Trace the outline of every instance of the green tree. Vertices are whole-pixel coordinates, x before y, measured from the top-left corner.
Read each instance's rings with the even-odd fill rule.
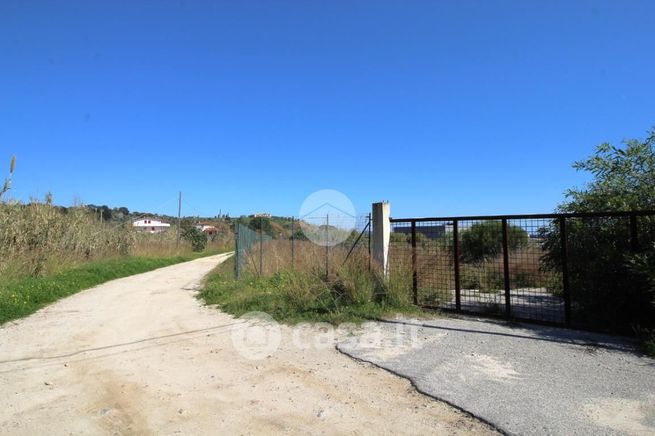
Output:
[[[463,259],[467,262],[478,262],[495,257],[502,253],[502,225],[501,221],[482,221],[472,225],[471,228],[463,232],[461,238],[461,250]],[[529,238],[527,232],[519,226],[508,225],[508,249],[515,250],[528,245]]]
[[[267,234],[272,237],[275,237],[275,230],[272,224],[270,219],[266,217],[254,217],[249,221],[248,227],[255,231],[263,230]]]
[[[187,241],[191,243],[193,251],[198,252],[203,251],[206,247],[208,240],[207,235],[196,227],[187,227],[182,233],[182,238]]]
[[[655,219],[651,217],[638,217],[638,228],[642,253],[633,253],[631,249],[629,223],[628,218],[576,218],[567,220],[567,247],[569,254],[569,279],[574,323],[610,330],[628,331],[635,326],[654,323],[653,297],[648,268],[638,268],[652,255],[655,238]],[[645,140],[632,139],[624,142],[622,146],[616,146],[606,143],[599,145],[590,157],[573,165],[576,170],[590,173],[594,179],[584,187],[571,189],[566,192],[566,201],[558,207],[558,211],[568,213],[649,210],[655,209],[655,130],[651,130]],[[542,231],[545,253],[542,259],[544,269],[561,272],[561,251],[559,226],[555,223]]]
[[[579,212],[622,211],[655,209],[655,154],[654,150],[655,138],[655,127],[644,141],[635,139],[626,141],[622,147],[614,146],[608,143],[604,143],[598,146],[595,153],[585,160],[576,162],[572,165],[576,170],[590,172],[594,180],[582,189],[571,189],[566,192],[567,201],[559,206],[561,212]]]

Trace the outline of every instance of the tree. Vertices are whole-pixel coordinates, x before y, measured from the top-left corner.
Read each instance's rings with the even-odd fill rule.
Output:
[[[273,227],[270,219],[266,217],[255,217],[250,220],[248,227],[255,231],[263,230],[267,234],[272,237],[275,237],[275,230]]]
[[[502,253],[502,223],[499,221],[484,221],[473,224],[470,229],[464,231],[461,237],[461,250],[463,259],[467,262],[478,262],[495,257]],[[529,238],[527,232],[519,226],[508,225],[508,249],[514,250],[528,245]]]
[[[99,214],[101,215],[102,219],[102,220],[106,222],[111,220],[113,215],[111,210],[108,206],[104,205],[99,208]]]
[[[569,286],[571,294],[573,322],[601,329],[627,331],[637,325],[653,325],[655,318],[652,289],[649,284],[653,279],[648,277],[650,269],[634,267],[652,255],[655,238],[655,217],[639,217],[638,225],[639,239],[643,253],[632,253],[628,218],[588,218],[567,220],[567,248],[569,255]],[[655,209],[655,130],[651,130],[645,140],[629,140],[619,147],[606,143],[600,144],[589,158],[573,163],[576,170],[590,172],[594,179],[584,187],[571,189],[566,192],[566,201],[558,206],[558,211],[571,213],[646,210]],[[562,264],[559,225],[553,225],[541,231],[544,241],[545,254],[542,259],[544,269],[560,273]]]
[[[193,252],[199,252],[203,251],[206,247],[208,240],[207,235],[196,227],[190,227],[183,230],[182,235],[181,235],[183,239],[191,243]]]
[[[646,140],[642,141],[634,139],[625,141],[624,147],[617,147],[605,142],[598,146],[595,153],[586,160],[574,162],[573,166],[576,170],[590,172],[594,178],[592,182],[582,189],[571,189],[566,192],[567,201],[559,206],[561,212],[579,212],[622,211],[655,209],[655,154],[654,150],[655,140],[655,128],[650,131]]]

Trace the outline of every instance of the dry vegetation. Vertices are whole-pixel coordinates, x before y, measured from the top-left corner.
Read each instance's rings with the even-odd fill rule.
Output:
[[[102,226],[85,208],[79,207],[66,209],[58,208],[47,203],[33,201],[28,204],[13,203],[0,205],[0,273],[3,277],[28,276],[37,276],[59,271],[66,266],[89,260],[95,260],[129,253],[136,243],[136,235],[123,225],[111,228]]]
[[[178,248],[176,244],[175,230],[153,235],[137,232],[132,229],[131,221],[123,223],[103,223],[86,208],[81,206],[68,208],[57,207],[47,202],[32,201],[28,204],[13,203],[0,203],[0,276],[4,279],[25,276],[42,276],[56,273],[70,267],[86,262],[128,255],[156,257],[165,257],[190,254],[191,250],[188,243],[183,240]],[[210,245],[210,251],[229,243],[229,239],[219,239]]]
[[[223,263],[209,278],[201,296],[208,304],[218,304],[223,310],[238,316],[251,311],[263,311],[282,321],[323,321],[335,323],[346,321],[358,321],[394,315],[399,312],[417,314],[421,311],[411,304],[411,279],[408,286],[403,280],[385,280],[373,264],[369,270],[369,257],[366,245],[362,243],[347,257],[351,245],[345,244],[327,248],[307,241],[295,241],[294,253],[292,258],[291,240],[273,240],[264,243],[262,248],[258,243],[247,250],[240,280],[234,278],[234,262]],[[263,273],[259,269],[260,253],[262,253]]]
[[[142,272],[225,250],[233,241],[229,231],[218,237],[214,237],[204,253],[193,253],[190,244],[184,241],[177,247],[174,231],[153,235],[135,231],[128,213],[123,222],[103,221],[102,214],[96,215],[90,208],[81,205],[68,208],[53,205],[50,193],[43,202],[32,199],[27,205],[16,201],[6,201],[5,195],[10,191],[16,160],[12,157],[9,175],[0,186],[0,323],[27,315],[52,302],[78,291],[112,279]]]
[[[417,312],[413,304],[413,271],[411,246],[404,238],[392,242],[390,249],[389,273],[386,279],[373,261],[370,265],[366,240],[360,242],[347,259],[352,242],[326,248],[308,241],[293,241],[286,239],[264,241],[262,246],[256,242],[241,254],[241,280],[234,280],[232,267],[222,266],[209,280],[203,296],[207,302],[221,305],[224,310],[238,315],[250,311],[264,311],[283,320],[321,320],[336,322],[345,320],[373,318],[396,312]],[[418,304],[438,306],[454,302],[454,263],[452,246],[445,238],[435,239],[423,238],[416,249],[417,293]],[[510,284],[514,289],[528,287],[546,287],[551,279],[550,274],[541,269],[542,248],[538,241],[530,241],[509,253]],[[502,255],[494,255],[478,261],[460,262],[461,289],[485,293],[497,293],[504,289]]]
[[[86,207],[63,208],[44,202],[33,201],[28,204],[14,203],[0,203],[0,323],[25,316],[58,299],[109,280],[147,271],[220,251],[216,246],[224,241],[219,239],[204,253],[193,253],[189,244],[184,242],[176,249],[175,231],[154,235],[140,233],[132,229],[131,221],[123,224],[103,223]]]
[[[416,247],[416,260],[418,295],[419,303],[434,305],[452,302],[455,288],[455,271],[452,245],[439,240],[424,240]],[[560,292],[560,279],[556,273],[543,269],[542,260],[544,252],[539,242],[531,241],[527,246],[509,251],[510,285],[512,289],[525,288],[544,288],[554,293]],[[476,262],[466,262],[460,259],[460,285],[462,290],[473,290],[485,293],[497,293],[504,290],[503,263],[503,255],[499,254]],[[393,241],[390,247],[390,277],[397,277],[392,281],[404,284],[405,292],[412,293],[412,253],[411,246],[405,239]]]

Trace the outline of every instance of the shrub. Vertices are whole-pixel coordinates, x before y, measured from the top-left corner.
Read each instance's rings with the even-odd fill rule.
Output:
[[[190,243],[194,252],[200,252],[206,249],[208,240],[207,235],[196,227],[191,227],[184,230],[182,234],[183,238]]]
[[[648,256],[631,254],[629,226],[626,218],[582,218],[567,220],[567,240],[569,256],[569,278],[574,323],[602,329],[628,332],[636,325],[652,327],[655,323],[655,310],[653,306],[652,282],[647,279],[652,273],[648,266]],[[598,146],[595,153],[586,160],[574,163],[574,168],[591,173],[595,178],[583,189],[572,189],[567,192],[567,201],[559,206],[559,212],[592,212],[646,210],[655,209],[655,129],[646,140],[628,140],[622,148],[605,143]],[[561,274],[561,256],[560,233],[557,225],[543,230],[544,247],[543,268],[557,274]],[[640,217],[639,222],[639,240],[643,248],[655,240],[655,226],[651,217]]]
[[[650,356],[655,358],[655,335],[654,333],[651,337],[643,341],[643,349],[646,354]]]
[[[464,231],[461,237],[461,249],[463,259],[467,262],[479,262],[489,258],[497,257],[502,251],[502,223],[499,221],[484,221],[472,225],[470,229]],[[527,232],[523,229],[517,226],[508,225],[508,249],[513,250],[527,246],[529,238]]]
[[[655,243],[653,243],[649,250],[642,253],[629,256],[628,263],[628,268],[636,275],[641,278],[642,282],[646,284],[644,288],[644,294],[647,295],[650,300],[650,306],[652,311],[655,312]],[[655,340],[653,345],[655,346]]]
[[[275,230],[272,224],[270,219],[266,217],[255,217],[250,220],[248,227],[257,232],[261,230],[266,234],[272,237],[276,236],[275,234]]]

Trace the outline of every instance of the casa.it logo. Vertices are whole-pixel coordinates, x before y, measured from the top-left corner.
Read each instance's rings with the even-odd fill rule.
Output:
[[[239,318],[240,322],[231,329],[231,337],[233,346],[240,355],[250,360],[261,360],[272,354],[279,348],[281,341],[281,332],[279,324],[269,315],[263,312],[249,312]]]

